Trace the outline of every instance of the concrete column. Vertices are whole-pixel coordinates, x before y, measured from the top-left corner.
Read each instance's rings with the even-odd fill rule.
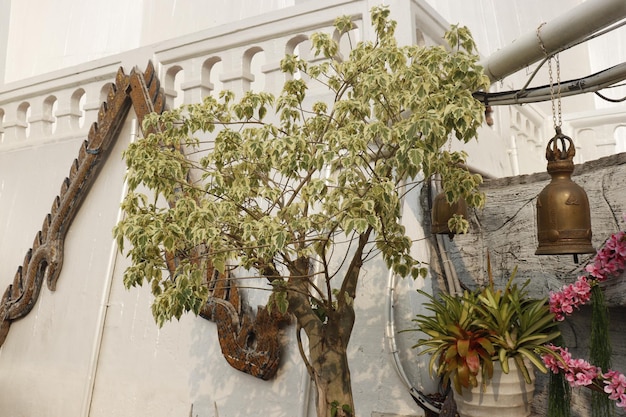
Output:
[[[71,91],[66,91],[65,94],[58,94],[58,107],[54,115],[56,119],[56,125],[55,134],[59,135],[72,134],[78,134],[80,127],[80,119],[82,115],[79,104],[80,96],[74,96]]]
[[[26,104],[9,103],[4,107],[5,115],[4,113],[3,134],[3,143],[17,143],[26,140],[27,136],[26,131],[27,133],[28,124],[26,120],[26,109],[20,109]]]
[[[32,111],[31,115],[28,119],[28,123],[30,124],[30,135],[37,138],[50,136],[53,131],[53,126],[56,120],[52,115],[51,108],[47,108],[50,106],[44,103]]]
[[[250,89],[250,84],[254,79],[254,75],[250,73],[249,69],[244,68],[243,61],[243,54],[244,52],[242,48],[233,48],[222,55],[223,69],[223,73],[219,75],[219,79],[223,84],[224,89],[233,91],[236,97],[241,98],[245,92]]]

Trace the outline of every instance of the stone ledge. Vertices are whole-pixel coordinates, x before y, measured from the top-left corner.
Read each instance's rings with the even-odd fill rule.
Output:
[[[591,173],[595,171],[626,164],[626,153],[617,154],[608,156],[599,159],[586,162],[582,164],[576,164],[573,177]],[[529,184],[537,182],[550,180],[550,175],[546,172],[538,172],[538,173],[491,179],[485,179],[483,186],[484,189],[501,187],[510,185]]]

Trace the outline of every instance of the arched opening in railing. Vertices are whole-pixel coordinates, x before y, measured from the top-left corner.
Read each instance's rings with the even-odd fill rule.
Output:
[[[77,115],[76,123],[78,128],[81,129],[84,127],[85,121],[85,111],[84,109],[87,97],[85,90],[79,87],[72,95],[70,99],[70,110],[73,115]]]
[[[107,101],[107,97],[111,87],[115,85],[112,83],[105,83],[100,90],[99,95],[99,100],[97,100],[101,103]]]
[[[264,90],[265,86],[265,75],[260,68],[265,64],[265,53],[261,47],[256,46],[245,50],[243,57],[243,73],[249,76],[250,79],[247,84],[250,91],[260,92]]]
[[[113,83],[106,83],[101,86],[98,95],[97,106],[94,106],[93,100],[88,97],[87,99],[87,103],[91,103],[91,105],[88,112],[86,112],[86,121],[89,120],[89,127],[91,127],[91,123],[96,122],[98,117],[99,110],[103,103],[107,102],[107,99],[109,92],[116,85]]]
[[[30,125],[29,121],[31,114],[31,106],[29,102],[23,102],[18,106],[17,113],[17,123],[15,127],[16,131],[16,138],[19,140],[26,139],[30,134]]]
[[[174,108],[178,107],[184,103],[184,95],[181,86],[184,79],[184,71],[182,67],[178,65],[174,65],[168,69],[165,75],[164,85],[167,102],[169,108]]]
[[[304,60],[310,61],[312,57],[311,46],[310,39],[305,35],[301,34],[292,38],[286,43],[285,52],[286,55],[295,55]],[[303,75],[298,69],[293,76],[294,79],[302,79]],[[288,73],[286,76],[289,78],[291,77]]]
[[[58,107],[58,101],[56,96],[50,95],[43,101],[43,105],[41,119],[42,133],[46,136],[52,135],[55,132],[57,124],[57,120],[55,115]]]
[[[340,60],[347,59],[351,52],[356,46],[361,39],[359,27],[355,25],[355,27],[349,31],[345,32],[340,32],[335,29],[333,33],[333,39],[339,44],[339,48],[338,57]]]
[[[222,83],[219,78],[220,74],[223,73],[223,67],[221,57],[215,56],[207,59],[203,62],[202,66],[201,75],[201,79],[202,85],[206,86],[209,90],[209,94],[212,94],[217,91],[217,92],[221,91],[223,87]]]

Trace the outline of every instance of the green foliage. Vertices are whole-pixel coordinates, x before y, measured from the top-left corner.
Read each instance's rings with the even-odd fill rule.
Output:
[[[549,372],[548,397],[547,417],[571,417],[572,413],[571,407],[572,393],[572,388],[568,381],[566,380],[565,373],[561,372],[557,373]],[[557,346],[565,346],[563,335],[560,335],[551,343]]]
[[[424,304],[426,309],[432,311],[432,316],[420,315],[414,320],[418,325],[418,329],[426,334],[429,338],[420,340],[415,347],[427,346],[427,348],[419,353],[431,355],[429,371],[436,370],[436,374],[443,378],[443,382],[446,387],[450,380],[456,391],[460,393],[463,387],[477,386],[477,374],[482,371],[483,382],[487,380],[493,375],[492,358],[495,352],[495,348],[489,337],[489,331],[478,325],[475,318],[476,300],[476,294],[466,292],[462,298],[442,293],[440,301],[427,293],[420,291],[424,296],[429,298],[430,302]]]
[[[418,315],[415,320],[418,330],[426,334],[429,338],[420,339],[416,347],[427,346],[421,353],[432,353],[429,370],[436,369],[436,373],[443,378],[445,385],[451,380],[456,391],[461,393],[463,387],[468,388],[477,386],[477,374],[481,372],[483,382],[488,381],[493,374],[493,361],[499,361],[505,374],[509,372],[509,358],[513,358],[529,384],[531,379],[526,363],[529,363],[545,374],[547,370],[541,359],[542,354],[555,354],[544,345],[560,336],[554,316],[550,311],[545,299],[536,299],[528,298],[524,286],[520,287],[512,283],[515,276],[515,270],[504,290],[495,290],[489,267],[490,285],[471,292],[466,290],[462,296],[442,295],[440,300],[422,291],[430,300],[425,306],[434,315]]]
[[[341,409],[341,416],[352,416],[352,410],[349,404],[343,404],[340,408],[339,406],[339,402],[337,401],[333,401],[330,405],[330,417],[338,417],[338,413]]]
[[[389,9],[381,7],[371,10],[376,39],[355,44],[348,56],[341,57],[338,43],[326,32],[311,35],[313,51],[324,60],[314,65],[293,56],[286,56],[280,64],[288,79],[279,96],[249,91],[238,99],[230,92],[144,119],[144,131],[154,131],[130,145],[124,154],[128,169],[129,192],[122,205],[125,215],[113,231],[121,249],[126,247],[132,263],[123,276],[127,287],[149,283],[155,296],[153,312],[159,324],[186,311],[197,312],[208,294],[201,271],[211,265],[222,271],[234,263],[274,282],[272,305],[287,311],[293,287],[303,278],[313,284],[316,270],[325,283],[321,288],[312,285],[307,299],[323,313],[352,303],[361,264],[379,252],[391,270],[403,276],[422,277],[427,269],[410,254],[412,242],[400,220],[402,195],[435,173],[440,175],[449,200],[465,198],[470,206],[482,206],[484,198],[477,188],[482,179],[460,167],[467,155],[441,150],[451,136],[465,143],[475,137],[483,116],[483,107],[471,94],[489,85],[477,62],[474,44],[466,28],[453,27],[446,37],[451,47],[398,46],[394,37],[395,22],[389,20]],[[322,83],[329,92],[330,101],[306,104],[307,91],[313,83]],[[347,34],[355,25],[345,16],[336,20],[337,31]],[[176,270],[168,270],[165,260],[166,252],[177,258]],[[303,258],[317,262],[316,268],[301,268]],[[468,226],[464,219],[457,219],[459,229]],[[358,260],[346,257],[346,247]],[[307,74],[306,82],[295,73]]]
[[[549,372],[549,379],[548,402],[547,417],[571,417],[571,386],[565,378],[564,373],[557,373]],[[560,345],[559,343],[555,343],[556,345]]]
[[[605,300],[604,293],[599,285],[593,285],[591,291],[592,307],[591,326],[590,349],[590,362],[602,369],[611,369],[612,346],[608,329],[610,323],[609,314],[609,310]],[[591,398],[591,408],[593,417],[610,417],[615,414],[613,401],[609,399],[605,393],[596,391],[592,391]]]
[[[525,361],[529,362],[542,373],[546,373],[547,369],[543,363],[540,355],[547,354],[553,354],[553,351],[545,346],[560,335],[556,321],[547,304],[547,299],[538,299],[528,298],[525,288],[529,282],[520,287],[512,283],[515,276],[515,269],[504,290],[495,290],[493,282],[479,293],[477,307],[478,326],[489,331],[491,340],[496,347],[496,355],[505,373],[509,372],[508,358],[512,357],[523,374],[529,384],[531,380]]]

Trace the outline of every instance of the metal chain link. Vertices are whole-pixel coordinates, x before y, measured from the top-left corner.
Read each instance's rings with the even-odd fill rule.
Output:
[[[547,23],[543,22],[537,27],[536,34],[540,47],[548,59],[548,67],[550,91],[553,123],[555,130],[561,127],[562,123],[561,89],[560,76],[560,65],[559,54],[554,55],[554,59],[556,64],[556,69],[557,87],[555,93],[552,62],[553,56],[549,55],[541,38],[540,33],[541,28]]]
[[[555,57],[557,77],[557,117],[555,120],[554,113],[554,108],[553,111],[553,119],[555,126],[555,128],[559,127],[560,128],[562,124],[562,115],[561,96],[561,92],[560,69],[560,63],[559,54],[556,54]],[[551,68],[551,63],[550,66]]]

